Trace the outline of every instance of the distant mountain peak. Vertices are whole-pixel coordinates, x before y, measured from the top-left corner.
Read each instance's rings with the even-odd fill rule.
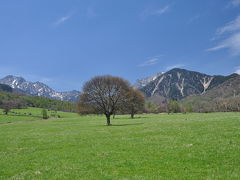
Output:
[[[3,85],[4,84],[8,85],[13,88],[18,88],[19,85],[27,81],[24,79],[24,78],[11,75],[9,75],[7,76],[0,80],[2,81],[0,81]]]
[[[24,78],[11,75],[9,75],[0,80],[0,83],[3,84],[9,85],[11,88],[15,89],[19,89],[23,91],[24,93],[35,96],[42,96],[55,99],[66,101],[77,101],[80,93],[79,91],[60,92],[57,92],[45,84],[41,82],[37,81],[38,82],[30,82],[25,80]]]
[[[22,77],[10,75],[8,75],[3,78],[4,79],[18,79],[23,81],[27,81]]]
[[[158,77],[164,73],[162,72],[158,72],[160,73],[156,73],[155,75],[145,78],[144,78],[137,80],[138,81],[134,84],[134,88],[138,89],[142,88],[148,84],[150,82],[154,80]]]

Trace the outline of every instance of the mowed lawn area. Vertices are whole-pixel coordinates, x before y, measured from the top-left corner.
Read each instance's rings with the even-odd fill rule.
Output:
[[[240,113],[220,113],[198,114],[175,114],[137,115],[135,119],[130,119],[129,116],[116,116],[116,119],[112,120],[113,125],[109,127],[105,126],[105,117],[93,115],[85,116],[81,116],[71,113],[64,113],[58,112],[62,118],[51,118],[47,120],[43,120],[39,117],[41,110],[32,108],[31,109],[19,110],[27,113],[30,111],[37,117],[21,116],[8,116],[0,115],[0,179],[95,179],[204,179],[240,179]]]

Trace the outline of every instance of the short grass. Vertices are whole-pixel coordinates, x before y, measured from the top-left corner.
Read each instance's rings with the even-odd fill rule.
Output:
[[[240,113],[185,114],[179,114],[169,115],[165,114],[153,115],[139,115],[133,120],[126,116],[118,116],[112,122],[113,126],[108,127],[104,125],[106,119],[102,116],[79,116],[75,114],[67,113],[62,113],[63,118],[52,118],[48,120],[35,119],[31,121],[27,121],[23,119],[16,119],[10,123],[4,123],[0,124],[0,179],[111,179],[225,179],[240,179]],[[40,112],[36,108],[32,111]],[[0,116],[0,121],[3,116]]]
[[[40,108],[30,108],[32,107],[25,109],[12,109],[8,114],[8,116],[7,117],[1,108],[0,111],[0,124],[11,123],[21,121],[27,121],[38,120],[42,119],[42,109]],[[60,118],[73,117],[78,117],[78,115],[73,113],[62,112],[58,111],[58,112],[48,110],[47,112],[49,117],[51,118],[55,118],[52,116],[54,115],[57,117],[59,114]]]

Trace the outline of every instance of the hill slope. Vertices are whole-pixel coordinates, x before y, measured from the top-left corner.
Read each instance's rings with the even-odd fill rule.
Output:
[[[12,93],[10,92],[13,92],[13,88],[12,88],[8,85],[4,84],[0,84],[0,91],[8,92]]]
[[[17,93],[8,92],[0,91],[0,108],[3,108],[8,107],[12,109],[13,108],[19,108],[34,107],[50,109],[62,111],[66,111],[73,112],[75,111],[75,103],[71,102],[62,101],[43,97],[34,96],[24,95]]]
[[[194,110],[200,112],[205,111],[203,112],[220,111],[240,111],[240,76],[236,76],[236,77],[229,79],[221,84],[211,89],[204,94],[195,96],[190,96],[180,101],[184,104],[190,104],[193,106]]]

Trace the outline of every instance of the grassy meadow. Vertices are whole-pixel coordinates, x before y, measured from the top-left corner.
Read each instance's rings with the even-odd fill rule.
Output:
[[[96,115],[82,116],[72,113],[57,112],[61,118],[51,118],[47,120],[41,120],[41,109],[31,108],[13,111],[20,111],[21,115],[10,114],[9,116],[2,115],[0,111],[0,179],[104,179],[215,179],[240,179],[240,113],[179,114],[149,114],[137,115],[135,119],[130,119],[129,116],[116,116],[116,119],[112,120],[112,126],[105,126],[105,117]]]

